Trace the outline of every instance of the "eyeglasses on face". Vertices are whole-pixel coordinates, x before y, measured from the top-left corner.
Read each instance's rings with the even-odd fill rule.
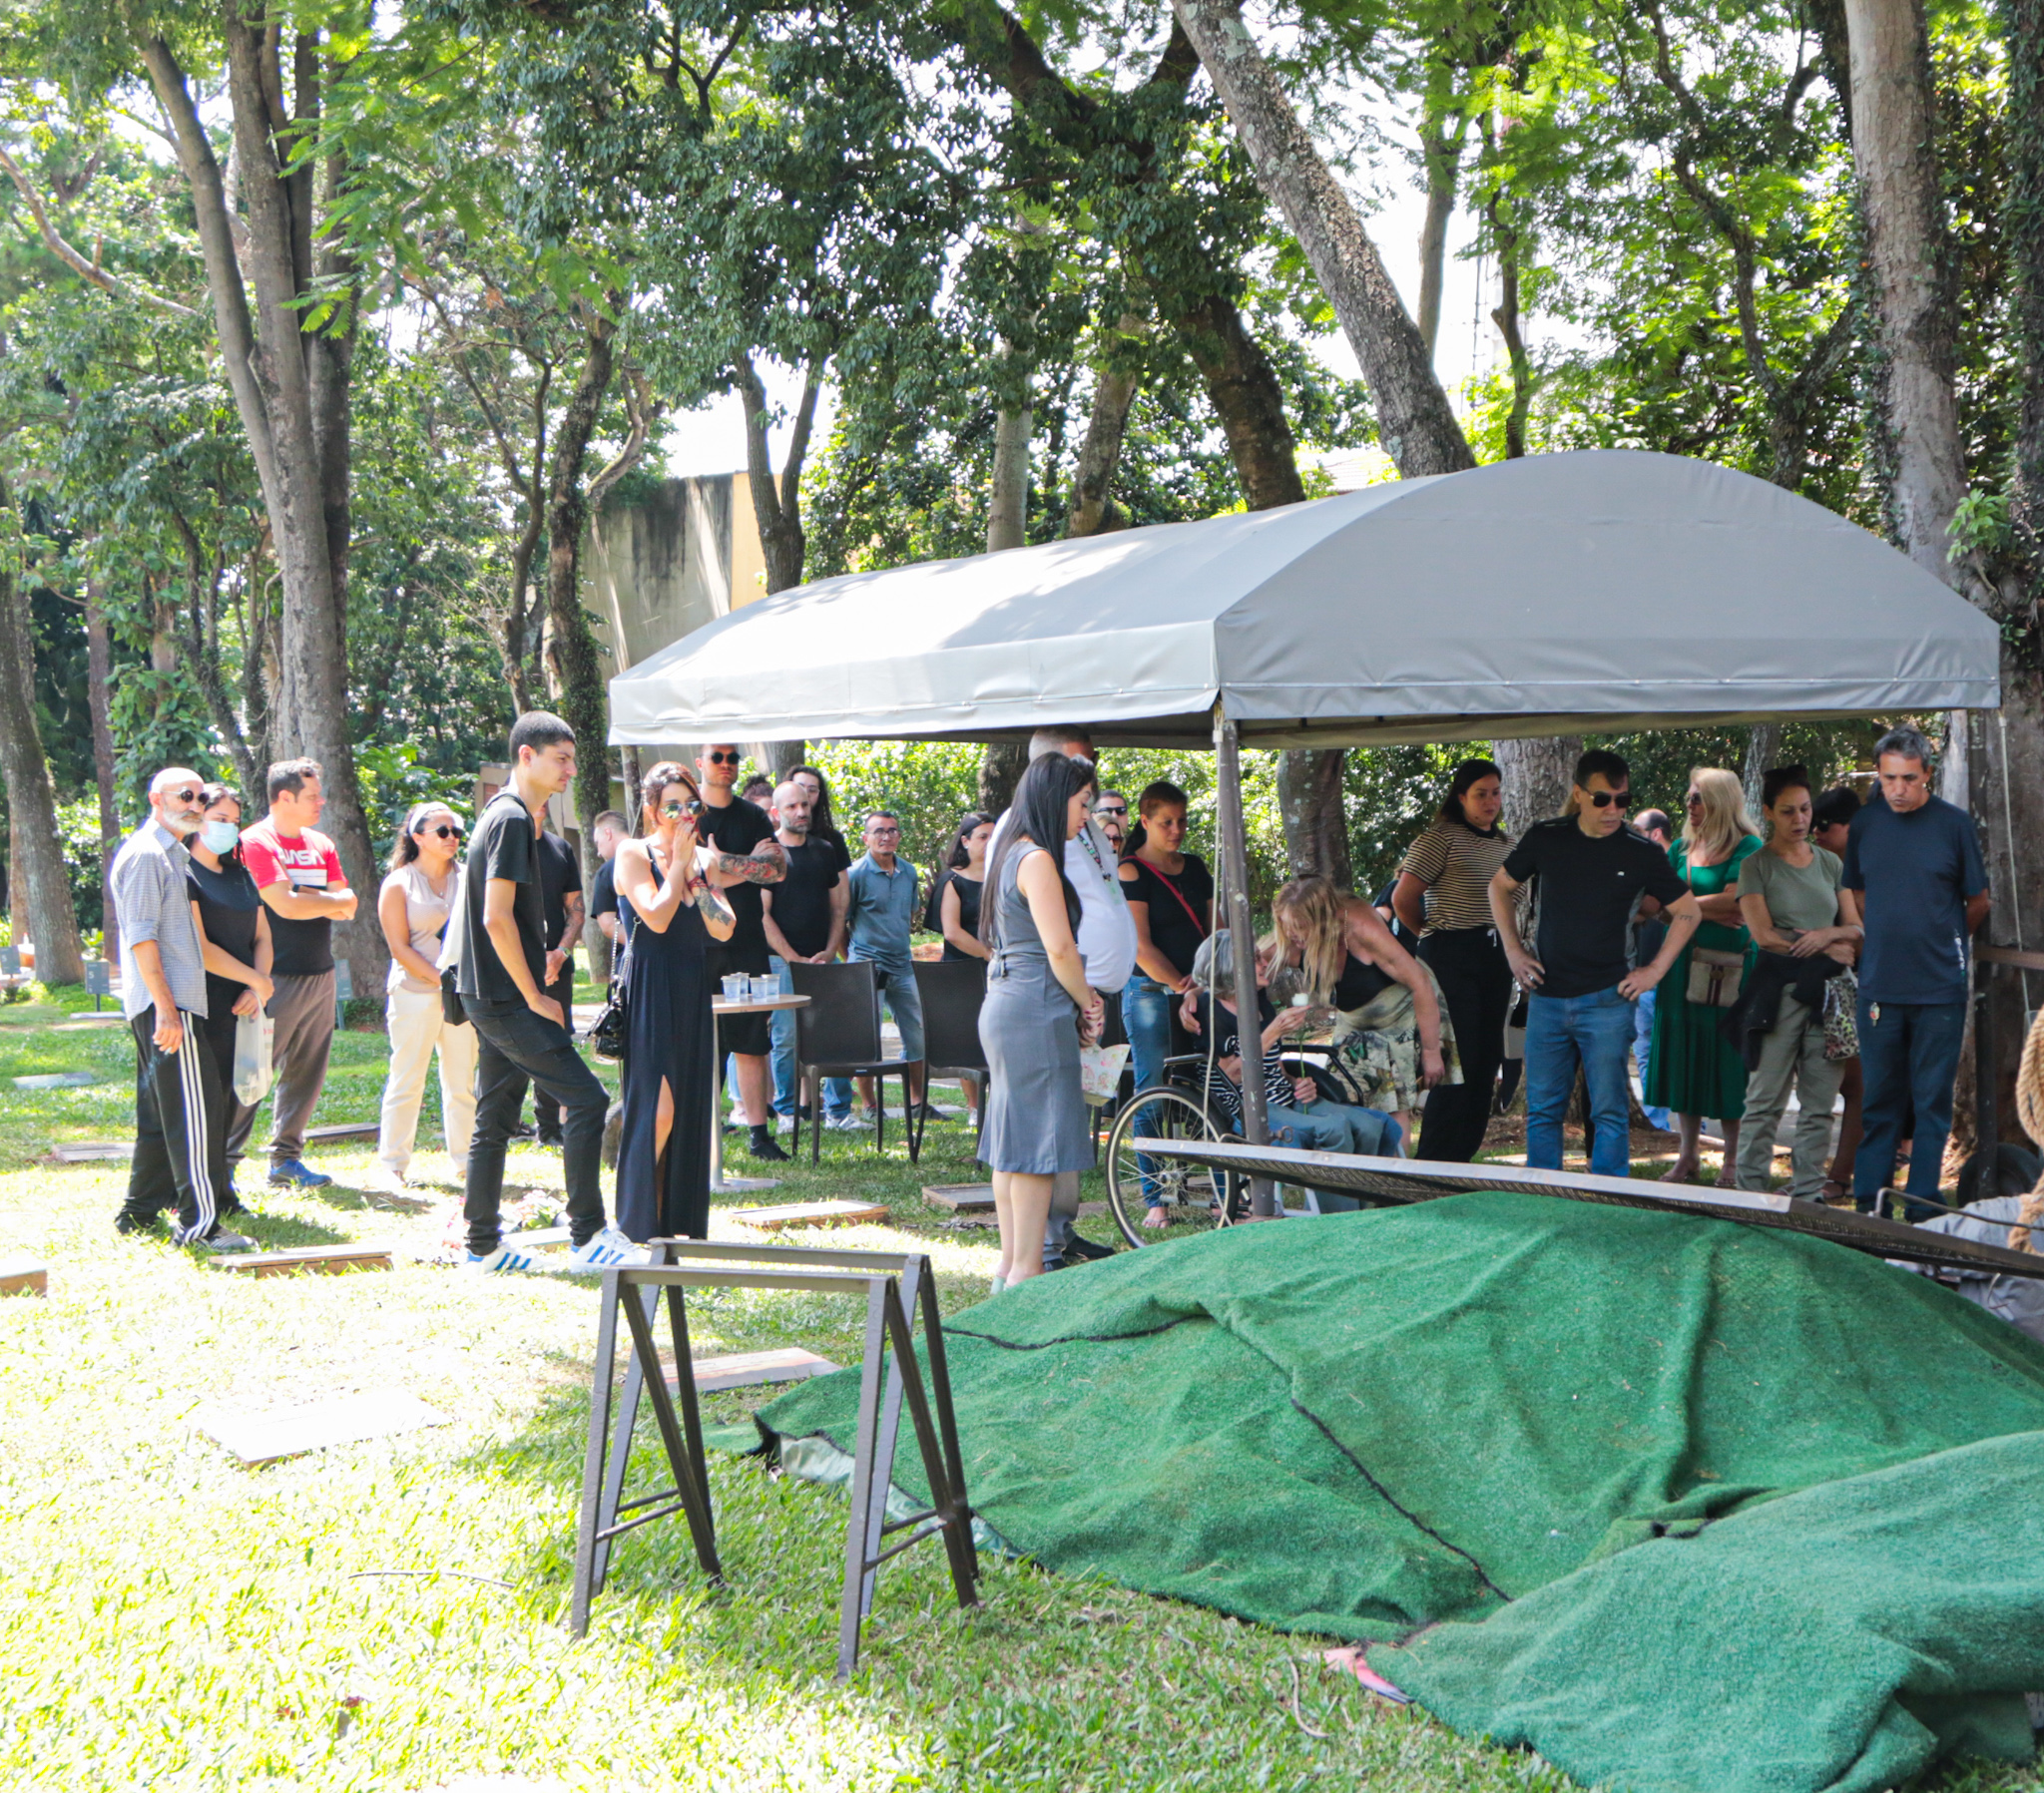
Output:
[[[713,764],[728,764],[736,766],[742,762],[742,753],[736,750],[728,751],[718,749],[711,749],[705,755],[706,760]]]
[[[700,815],[701,807],[700,799],[666,799],[661,806],[661,815],[670,818],[677,818],[686,815]]]
[[[429,827],[421,828],[418,832],[444,839],[451,837],[458,840],[464,837],[464,830],[460,825],[443,823]]]
[[[1098,804],[1095,809],[1094,813],[1100,815],[1126,817],[1128,812],[1125,804]]]
[[[1592,806],[1600,810],[1615,805],[1623,810],[1629,802],[1629,788],[1615,791],[1599,791],[1585,792]]]
[[[166,799],[188,804],[197,801],[203,793],[197,787],[184,787],[174,790],[169,790],[161,793]]]
[[[1685,800],[1688,807],[1701,807],[1704,802],[1704,797],[1700,791],[1693,789],[1688,792]]]
[[[879,836],[898,836],[901,831],[899,827],[894,825],[881,825],[877,824],[868,828],[867,832],[872,835]]]

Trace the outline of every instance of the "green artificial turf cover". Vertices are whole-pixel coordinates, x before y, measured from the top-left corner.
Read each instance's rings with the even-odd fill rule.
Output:
[[[1932,1282],[1821,1240],[1714,1220],[1491,1191],[1382,1211],[1231,1229],[1035,1280],[949,1320],[946,1338],[971,1500],[993,1533],[1042,1562],[1280,1626],[1375,1642],[1370,1664],[1459,1730],[1527,1744],[1583,1782],[1641,1790],[1849,1789],[1889,1787],[1948,1751],[2027,1756],[2023,1691],[2044,1688],[2044,1561],[2032,1521],[2044,1475],[2044,1348]],[[850,1371],[802,1384],[758,1416],[774,1439],[851,1447],[859,1379]],[[905,1425],[894,1480],[911,1497],[928,1493]]]

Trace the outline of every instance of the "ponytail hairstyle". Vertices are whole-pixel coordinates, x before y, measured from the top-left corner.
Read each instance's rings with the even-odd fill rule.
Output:
[[[991,949],[999,949],[1000,884],[1006,860],[1033,845],[1046,849],[1057,871],[1069,922],[1076,936],[1080,915],[1079,898],[1064,870],[1067,810],[1071,797],[1096,785],[1096,773],[1092,761],[1049,751],[1032,760],[1015,789],[1012,805],[1014,823],[987,864],[985,890],[980,909],[980,940]]]
[[[239,791],[226,782],[208,782],[202,785],[200,792],[200,803],[202,811],[224,801],[232,801],[246,814],[247,807]],[[245,863],[239,841],[235,847],[220,856],[224,862]]]
[[[962,868],[969,863],[968,839],[977,828],[995,819],[979,812],[968,812],[958,823],[944,864],[946,869]]]
[[[407,811],[386,864],[386,870],[394,871],[414,862],[420,857],[415,833],[434,812],[443,812],[453,817],[454,813],[446,803],[438,800],[426,800],[415,804]],[[223,787],[207,786],[207,792],[220,789],[223,795],[231,797],[236,793]],[[208,805],[221,799],[202,794]]]

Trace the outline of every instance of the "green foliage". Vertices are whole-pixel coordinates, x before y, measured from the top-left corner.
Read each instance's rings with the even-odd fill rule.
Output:
[[[103,896],[103,855],[97,795],[58,805],[57,820],[77,920],[82,933],[100,931],[104,925]]]

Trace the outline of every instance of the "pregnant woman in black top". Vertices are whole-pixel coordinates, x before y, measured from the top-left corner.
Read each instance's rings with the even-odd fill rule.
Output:
[[[208,953],[206,1040],[215,1057],[226,1102],[225,1160],[231,1185],[235,1166],[244,1155],[258,1105],[242,1104],[234,1095],[235,1065],[240,1017],[256,1014],[270,996],[271,945],[267,915],[239,848],[241,805],[237,793],[224,783],[209,783],[202,788],[202,825],[191,839],[187,886],[197,908],[205,941],[246,974],[233,978],[216,969],[215,953]],[[241,1211],[237,1201],[225,1212]]]

